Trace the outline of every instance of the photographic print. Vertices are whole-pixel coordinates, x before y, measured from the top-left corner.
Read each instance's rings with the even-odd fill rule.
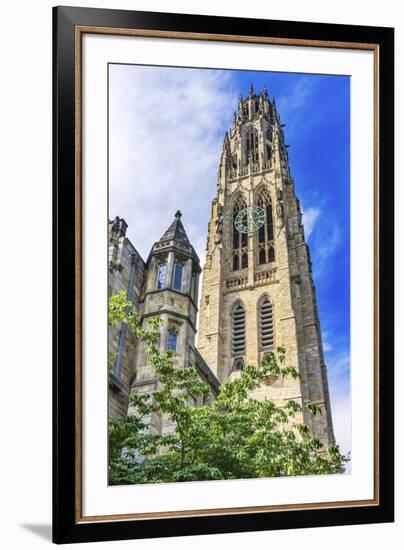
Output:
[[[108,307],[109,485],[123,485],[319,475],[326,474],[349,475],[356,456],[351,456],[350,352],[350,76],[156,66],[109,63],[108,70]]]
[[[62,543],[390,522],[394,520],[394,379],[393,183],[394,29],[373,27],[63,7],[54,8],[54,343],[53,506],[54,542]]]

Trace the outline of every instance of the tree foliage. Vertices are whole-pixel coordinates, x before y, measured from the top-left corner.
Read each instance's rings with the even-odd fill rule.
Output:
[[[312,437],[307,426],[299,421],[302,411],[301,405],[292,399],[279,407],[271,399],[258,400],[251,395],[269,376],[298,377],[297,369],[285,364],[285,351],[282,347],[268,354],[260,366],[247,365],[239,378],[222,384],[218,395],[210,406],[192,407],[195,398],[207,395],[211,390],[199,377],[194,367],[180,368],[175,366],[172,351],[159,351],[159,318],[150,320],[148,330],[141,329],[132,304],[126,300],[124,292],[110,298],[109,323],[126,322],[137,337],[143,340],[146,346],[149,364],[155,367],[158,383],[155,392],[130,396],[131,415],[122,421],[111,416],[109,428],[109,484],[128,484],[191,481],[342,473],[348,458],[341,455],[338,445],[325,449],[319,440]],[[147,422],[153,414],[164,415],[177,427],[173,433],[164,435],[154,433]],[[316,406],[309,405],[310,415],[322,414]]]

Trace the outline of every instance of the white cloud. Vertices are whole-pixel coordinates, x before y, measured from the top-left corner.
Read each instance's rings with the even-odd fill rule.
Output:
[[[352,446],[351,407],[350,384],[350,355],[345,351],[336,354],[332,354],[331,358],[327,361],[331,405],[334,430],[336,441],[340,446],[342,453],[346,455],[351,452]],[[351,464],[347,464],[347,473],[351,472]],[[351,457],[353,461],[355,457]]]
[[[350,356],[348,353],[344,352],[332,360],[329,366],[330,373],[332,377],[336,377],[340,378],[348,376],[350,372]]]
[[[306,240],[308,240],[314,229],[316,222],[320,215],[320,208],[311,207],[306,210],[303,210],[302,215],[302,220],[304,228],[305,236]]]
[[[125,218],[129,226],[128,235],[145,260],[155,240],[159,239],[171,222],[177,209],[182,210],[184,226],[203,263],[208,221],[210,214],[210,204],[216,192],[216,177],[224,131],[230,126],[233,109],[237,102],[237,93],[232,88],[231,73],[223,71],[110,65],[110,169],[109,218],[118,215]]]
[[[320,242],[316,243],[317,245],[315,250],[317,257],[321,260],[325,260],[335,252],[339,245],[341,241],[341,232],[338,225],[334,224],[332,228],[328,228],[327,227],[328,231],[327,235],[324,235]]]
[[[313,94],[315,84],[313,78],[304,76],[295,82],[293,86],[289,87],[287,95],[280,98],[277,102],[278,111],[282,114],[282,117],[286,117],[293,112],[299,110]]]
[[[352,436],[351,413],[351,401],[349,393],[347,394],[340,392],[334,394],[331,390],[331,405],[334,431],[336,442],[340,447],[342,454],[347,455],[352,452]],[[351,455],[351,461],[346,467],[346,473],[350,473],[351,469],[351,463],[355,459]]]
[[[333,350],[333,346],[328,342],[327,341],[323,341],[323,351],[327,353]]]
[[[323,350],[324,352],[328,352],[332,351],[333,347],[329,342],[329,333],[323,331],[322,334]]]

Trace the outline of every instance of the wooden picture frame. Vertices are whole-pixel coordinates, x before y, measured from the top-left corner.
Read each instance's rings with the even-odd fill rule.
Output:
[[[53,193],[53,256],[54,340],[53,365],[53,541],[63,543],[282,529],[350,524],[392,522],[394,517],[394,328],[394,30],[389,28],[156,13],[68,7],[56,7],[53,13]],[[81,101],[82,79],[81,67],[82,39],[86,33],[223,42],[230,42],[364,50],[373,52],[374,62],[374,257],[374,337],[374,499],[367,500],[200,510],[177,512],[113,515],[86,517],[82,515],[82,363],[82,183],[82,105]]]

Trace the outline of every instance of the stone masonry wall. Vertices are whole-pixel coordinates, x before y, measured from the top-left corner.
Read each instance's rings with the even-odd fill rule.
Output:
[[[137,344],[136,338],[129,327],[124,327],[120,324],[108,327],[108,356],[109,388],[109,415],[124,418],[127,414],[130,389],[136,373],[135,355]],[[131,270],[134,270],[132,287],[133,299],[137,310],[139,306],[139,299],[144,276],[145,265],[141,257],[128,239],[122,233],[111,239],[111,232],[110,230],[109,257],[108,297],[112,296],[123,290],[127,293],[130,288]],[[123,338],[122,354],[118,373],[117,366],[120,342]]]

